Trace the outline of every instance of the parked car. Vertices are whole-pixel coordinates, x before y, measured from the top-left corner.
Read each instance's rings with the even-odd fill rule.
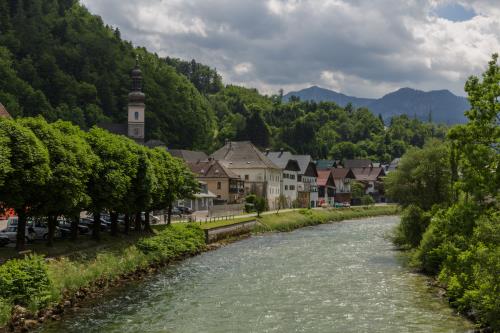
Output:
[[[67,229],[71,231],[71,222],[68,220],[64,219],[59,221],[59,228],[63,229]],[[89,227],[86,225],[78,224],[78,233],[81,234],[88,234],[90,231]]]
[[[93,219],[87,218],[81,218],[79,224],[85,226],[86,226],[90,229],[88,230],[92,230],[93,226]],[[109,225],[101,220],[100,229],[102,231],[108,231],[109,229]]]
[[[160,218],[150,213],[149,216],[150,217],[150,221],[152,224],[156,224],[160,222]],[[145,212],[141,212],[141,219],[144,223],[145,219]]]
[[[7,228],[1,231],[1,235],[7,236],[10,242],[16,242],[17,234],[17,226],[8,226]],[[25,236],[26,242],[30,243],[34,241],[36,239],[36,235],[32,228],[26,228],[25,232]]]
[[[177,207],[173,207],[171,213],[172,216],[177,216],[182,217],[182,213],[183,214],[181,210]]]
[[[35,234],[33,240],[46,240],[48,237],[48,227],[45,218],[28,218],[26,222],[26,229],[31,231]],[[7,226],[10,227],[17,227],[18,223],[18,216],[13,216],[8,219]],[[60,234],[56,228],[55,234],[55,238],[60,237]]]
[[[189,215],[193,213],[193,210],[191,208],[183,206],[179,206],[175,207],[177,208],[183,213],[181,214],[185,214]]]
[[[344,202],[342,203],[343,207],[350,207],[351,206],[349,202]]]
[[[10,243],[10,240],[8,236],[0,233],[0,247],[3,247]]]

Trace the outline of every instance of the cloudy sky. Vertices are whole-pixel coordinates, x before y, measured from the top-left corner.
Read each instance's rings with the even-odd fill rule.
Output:
[[[500,0],[105,0],[80,0],[92,13],[102,16],[105,22],[121,30],[122,37],[159,54],[196,60],[216,68],[223,75],[225,83],[234,83],[256,88],[265,93],[275,93],[282,87],[286,92],[316,85],[361,97],[377,97],[401,87],[411,87],[424,90],[449,89],[458,95],[464,95],[463,86],[467,76],[483,72],[492,53],[500,51]]]

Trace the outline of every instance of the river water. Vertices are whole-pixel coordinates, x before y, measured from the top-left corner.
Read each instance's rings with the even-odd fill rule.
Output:
[[[408,332],[469,332],[473,326],[461,317],[456,316],[443,300],[439,299],[427,285],[425,278],[406,269],[403,256],[382,236],[398,222],[398,217],[380,217],[316,226],[285,233],[255,236],[220,249],[200,255],[168,268],[150,279],[113,291],[104,298],[84,306],[76,312],[66,315],[62,321],[46,324],[40,332],[114,332],[118,333],[137,332],[223,333],[228,332]]]

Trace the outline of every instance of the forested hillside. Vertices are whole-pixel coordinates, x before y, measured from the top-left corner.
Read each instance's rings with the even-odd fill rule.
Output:
[[[226,140],[251,140],[260,147],[286,148],[298,153],[310,153],[316,158],[337,158],[369,157],[383,161],[398,157],[410,146],[422,146],[425,140],[432,135],[443,138],[446,128],[403,116],[393,117],[386,129],[381,119],[366,109],[357,109],[350,106],[343,108],[332,102],[322,103],[294,101],[285,104],[281,95],[263,96],[255,89],[223,85],[221,76],[213,69],[200,63],[172,58],[162,58],[121,39],[119,30],[105,25],[100,17],[92,15],[76,0],[0,0],[0,100],[14,117],[42,115],[51,122],[57,119],[69,120],[85,129],[102,122],[126,121],[127,95],[131,84],[129,74],[137,54],[144,77],[144,90],[146,94],[146,139],[162,139],[170,148],[183,148],[210,151],[219,147]]]

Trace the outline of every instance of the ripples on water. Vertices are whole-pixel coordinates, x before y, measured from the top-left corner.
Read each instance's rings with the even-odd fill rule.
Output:
[[[146,281],[128,286],[123,290],[116,290],[98,303],[91,304],[66,317],[63,321],[46,325],[41,332],[177,332],[181,333],[200,332],[220,333],[227,332],[425,332],[468,332],[472,327],[467,321],[453,314],[446,304],[429,291],[424,278],[405,269],[401,256],[382,235],[392,228],[398,221],[398,217],[380,217],[318,226],[285,233],[257,236],[187,260]]]

